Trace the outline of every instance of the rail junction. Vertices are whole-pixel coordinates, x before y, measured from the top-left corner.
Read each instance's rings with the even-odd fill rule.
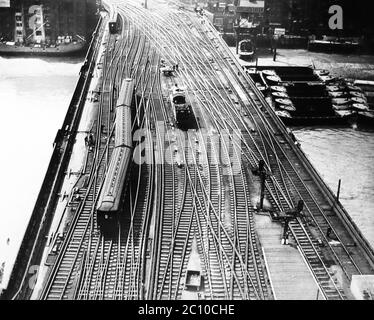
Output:
[[[83,100],[79,126],[63,128],[56,140],[60,153],[71,147],[65,170],[54,173],[62,175],[57,199],[43,205],[44,212],[54,211],[39,217],[42,222],[51,221],[32,235],[25,234],[30,246],[19,254],[6,296],[15,299],[274,299],[282,297],[280,286],[275,285],[281,276],[306,271],[319,299],[352,299],[351,283],[353,276],[374,275],[374,252],[341,205],[316,172],[290,133],[279,119],[206,17],[172,2],[157,0],[148,1],[147,9],[137,1],[107,0],[108,13],[102,16],[82,72],[88,83]],[[116,150],[117,114],[121,85],[127,78],[134,82],[132,131],[133,135],[132,160],[127,170],[122,204],[111,232],[103,232],[97,220],[97,203]],[[187,102],[193,111],[194,120],[186,131],[178,126],[171,94],[175,87],[184,88]],[[273,239],[268,228],[257,228],[264,223],[282,230],[282,216],[296,207],[301,199],[303,204],[302,213],[288,222],[289,251],[282,250],[281,233]],[[291,271],[281,267],[273,250],[285,255],[289,252],[296,259]],[[263,206],[259,209],[260,177],[255,174],[261,160],[266,174]],[[36,281],[30,286],[30,266],[39,265]],[[109,30],[109,23],[116,16],[119,30]],[[297,285],[291,275],[287,284],[292,292]]]

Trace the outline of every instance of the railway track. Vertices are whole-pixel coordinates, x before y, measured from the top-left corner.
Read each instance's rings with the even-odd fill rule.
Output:
[[[100,95],[100,99],[98,117],[95,127],[96,133],[96,144],[94,150],[91,169],[89,176],[89,184],[84,197],[77,209],[76,213],[71,222],[60,252],[52,269],[50,276],[41,296],[42,299],[64,299],[73,298],[74,291],[70,289],[76,284],[76,277],[71,276],[83,267],[80,263],[84,254],[83,249],[89,226],[92,222],[94,205],[102,177],[104,168],[99,166],[103,158],[105,148],[102,148],[101,134],[103,133],[102,126],[104,111],[103,104],[109,104],[110,95],[107,93]],[[106,55],[103,64],[104,73],[108,65],[110,58]],[[104,91],[106,88],[106,80],[102,85]],[[108,72],[107,72],[104,78],[107,79]]]
[[[323,264],[322,260],[317,248],[313,242],[310,235],[300,221],[297,223],[292,223],[291,228],[293,232],[295,230],[294,235],[297,231],[297,236],[298,243],[302,249],[305,256],[312,261],[313,261],[312,270],[315,269],[315,275],[320,284],[328,295],[327,298],[343,298],[343,296],[335,284],[331,285],[332,280],[327,270]],[[279,195],[284,195],[288,193],[289,187],[281,173],[277,178],[283,183],[283,190],[280,192],[271,184],[272,191],[272,195],[277,195],[279,201]],[[280,162],[277,158],[277,162],[269,162],[273,155],[266,154],[263,158],[267,159],[272,173],[284,162]],[[285,197],[279,202],[282,206],[277,206],[278,210],[290,209],[293,207],[293,203]],[[263,150],[271,150],[274,148],[272,143],[269,143],[266,147],[263,143],[266,138],[266,133],[271,138],[275,137],[266,130],[265,139],[262,137]],[[254,146],[251,150],[258,150],[258,147]],[[283,199],[283,205],[281,204]],[[276,153],[275,157],[277,157]]]
[[[132,176],[131,180],[137,181],[136,187],[133,188],[134,192],[130,188],[130,195],[131,219],[126,219],[123,223],[124,226],[130,226],[127,237],[124,255],[125,259],[121,274],[122,282],[118,284],[117,289],[126,293],[125,299],[141,299],[144,295],[144,266],[146,250],[146,235],[148,231],[148,220],[151,213],[151,206],[153,194],[154,178],[154,169],[152,165],[148,163],[141,164],[141,154],[138,159],[134,158],[138,165],[138,170],[131,170],[137,174],[137,177]],[[143,97],[145,92],[149,90],[150,81],[150,73],[143,73],[143,77],[139,78],[140,85],[136,90],[141,92]],[[143,117],[140,128],[148,129],[149,125],[149,117]],[[148,49],[143,57],[148,57]],[[138,54],[136,60],[142,57]],[[136,70],[132,71],[134,75]],[[150,96],[148,92],[147,99]],[[134,185],[130,183],[130,186]]]
[[[103,72],[98,117],[94,126],[96,142],[93,152],[88,155],[86,169],[88,177],[86,181],[90,181],[87,189],[80,189],[80,194],[84,195],[82,200],[76,211],[55,263],[41,297],[43,299],[94,299],[139,298],[141,294],[141,285],[137,285],[141,276],[141,265],[128,258],[141,251],[143,243],[138,241],[144,233],[142,229],[147,206],[143,203],[151,193],[151,173],[143,174],[148,168],[142,167],[143,173],[139,175],[139,183],[137,187],[141,197],[135,199],[128,230],[122,230],[120,222],[118,231],[110,238],[104,238],[99,232],[94,208],[112,150],[113,116],[114,105],[117,95],[116,91],[124,77],[133,76],[137,73],[136,69],[128,67],[133,64],[138,65],[143,54],[147,51],[144,40],[138,32],[131,33],[127,32],[128,38],[120,39],[115,36],[109,37],[106,51],[102,65]],[[123,19],[122,30],[129,30],[130,26]],[[137,276],[136,281],[130,281],[127,286],[125,282],[130,273],[132,279]],[[130,267],[133,272],[128,272],[128,261],[132,261]]]
[[[246,223],[240,222],[240,218],[246,220],[248,216],[247,208],[247,195],[244,190],[246,187],[246,183],[241,179],[241,175],[234,174],[231,172],[227,175],[232,178],[231,184],[235,187],[232,188],[233,192],[230,196],[231,206],[233,208],[232,213],[233,228],[236,234],[243,235],[243,236],[240,242],[239,239],[233,239],[235,240],[243,245],[248,249],[248,240],[246,237],[247,231],[246,233],[245,227]],[[207,91],[202,89],[203,101],[210,101],[212,97],[207,97],[205,93],[203,93]],[[232,154],[228,155],[229,151],[227,145],[226,148],[227,158],[222,162],[226,163],[230,163],[228,157],[231,158]],[[237,154],[234,158],[237,162],[232,167],[240,167],[240,160]],[[194,74],[194,79],[199,79],[204,77]],[[244,210],[241,215],[238,211]],[[254,235],[253,228],[252,230],[252,238]],[[266,282],[262,279],[263,286]],[[214,153],[219,154],[218,149]],[[246,252],[246,250],[242,250],[242,252]],[[190,81],[191,86],[193,81]],[[232,286],[232,279],[231,281],[231,288]],[[218,123],[216,127],[218,129]],[[238,231],[245,231],[241,232]]]
[[[300,176],[300,164],[296,155],[291,153],[292,159],[289,158],[280,146],[280,139],[277,139],[277,133],[270,132],[268,128],[275,127],[270,125],[268,118],[262,118],[262,122],[256,121],[263,127],[259,129],[263,135],[265,142],[268,135],[270,141],[264,149],[270,151],[264,160],[268,160],[269,166],[272,173],[276,180],[276,183],[281,185],[283,198],[283,202],[287,202],[286,208],[289,209],[295,205],[296,199],[303,199],[306,206],[307,215],[314,223],[321,235],[321,239],[325,240],[328,248],[349,280],[352,274],[362,274],[360,269],[344,243],[352,243],[352,239],[341,239],[338,235],[332,223],[328,221],[328,217],[323,211],[321,198],[317,200],[312,194]],[[327,299],[346,298],[341,289],[334,284],[334,280],[330,277],[330,272],[324,263],[319,249],[317,245],[318,242],[305,225],[299,220],[297,223],[293,222],[291,226],[292,232],[308,263],[323,291]],[[334,236],[340,241],[340,248],[331,246],[328,239],[324,236],[328,227],[334,230]],[[247,94],[256,104],[257,109],[253,108],[252,110],[260,110],[264,108],[265,102],[261,101],[261,94],[253,95]],[[246,81],[250,84],[250,88],[258,94],[251,81]],[[240,66],[236,65],[236,70],[240,76],[241,69]],[[281,209],[278,205],[279,210],[284,209],[284,204]],[[255,113],[254,117],[258,116],[258,112]],[[269,159],[273,160],[269,164]],[[275,190],[273,182],[273,192]],[[250,113],[251,109],[247,108]]]
[[[223,245],[226,246],[225,250],[229,252],[235,250],[232,250],[231,246],[233,245],[229,243],[228,239],[226,239],[223,236],[220,243],[216,243],[215,245],[216,249],[216,256],[212,259],[211,260],[214,265],[215,261],[221,261],[220,266],[216,268],[220,270],[217,274],[221,273],[220,274],[215,282],[218,283],[221,288],[219,288],[222,294],[221,294],[220,298],[228,297],[226,293],[226,289],[224,286],[222,289],[222,278],[225,278],[225,276],[222,277],[222,274],[225,273],[225,268],[224,257],[222,257],[222,255],[220,251],[222,244],[221,242],[226,242],[227,243]],[[202,205],[197,205],[196,202],[194,207],[198,209],[196,210],[201,212],[200,216],[201,216],[200,220],[204,215],[207,207],[209,208],[209,204],[207,205],[206,202],[211,202],[210,197],[205,194],[205,190],[201,190],[200,192],[199,190],[200,195],[199,198],[201,202],[206,204]],[[236,214],[236,200],[237,198],[234,191],[234,195],[231,196],[233,211],[233,216],[235,220]],[[208,227],[206,221],[202,220],[201,219],[199,226],[201,231],[204,227],[207,231]],[[194,187],[198,190],[202,188],[200,185],[205,182],[198,182],[202,179],[201,178],[200,176],[197,182],[195,182],[196,187]],[[234,271],[227,277],[231,278],[231,291],[234,291],[233,286],[233,278],[235,278],[231,275],[236,273]],[[239,286],[241,288],[247,287],[242,283],[241,284],[237,286],[236,290],[238,291],[242,291],[243,293],[243,289],[238,290]],[[235,261],[235,255],[228,253],[227,256],[232,256],[230,261]],[[241,299],[244,295],[242,292],[241,294],[237,294],[236,298],[241,297]],[[239,260],[238,266],[239,264],[238,270],[243,267]],[[236,279],[242,278],[246,278],[241,275],[240,276],[236,276]],[[208,273],[210,273],[212,269],[212,266],[210,266]],[[212,205],[217,207],[221,205],[220,204],[216,205],[216,204]],[[235,228],[236,224],[237,223],[233,223],[233,228]],[[190,176],[196,176],[196,172],[195,174],[191,174]],[[205,226],[201,227],[202,223],[205,223]],[[166,115],[164,118],[165,122],[167,118],[167,116]],[[217,188],[215,187],[217,186],[213,185],[212,189]],[[234,247],[238,246],[234,242]],[[189,162],[186,158],[185,163]],[[210,236],[213,241],[213,237],[211,234]],[[195,163],[195,166],[198,166],[198,163]],[[215,232],[222,233],[219,230]],[[241,224],[242,228],[245,225]],[[189,183],[195,184],[191,181]],[[241,280],[237,280],[238,283]],[[246,231],[244,234],[247,235]],[[219,256],[217,259],[217,254]],[[214,243],[214,241],[211,242]],[[188,195],[188,190],[187,193]],[[225,282],[226,284],[226,279]]]
[[[333,226],[332,220],[323,211],[320,199],[316,199],[299,175],[299,169],[292,164],[298,159],[288,159],[284,152],[284,148],[279,146],[282,142],[282,135],[269,128],[277,127],[270,123],[271,119],[266,108],[266,103],[259,98],[260,95],[251,82],[246,79],[241,70],[227,50],[221,50],[219,54],[215,53],[217,49],[226,47],[216,34],[208,35],[209,31],[205,30],[199,32],[205,44],[212,43],[211,48],[207,48],[207,52],[213,52],[210,56],[204,54],[204,45],[200,46],[199,39],[188,38],[181,32],[177,36],[170,36],[160,27],[158,36],[152,36],[160,42],[165,40],[173,48],[183,48],[183,50],[170,50],[160,47],[160,51],[172,61],[179,61],[181,73],[189,74],[194,81],[190,81],[191,86],[198,90],[194,82],[214,76],[214,73],[206,69],[204,74],[195,70],[203,70],[201,64],[197,60],[203,61],[212,70],[219,71],[224,75],[225,83],[218,77],[209,85],[202,85],[202,90],[224,91],[224,99],[219,103],[222,107],[217,112],[215,117],[222,128],[226,126],[218,118],[231,119],[229,128],[240,130],[244,135],[244,148],[248,149],[244,158],[254,168],[260,159],[264,160],[271,175],[270,181],[267,182],[267,194],[276,210],[284,211],[292,209],[300,198],[304,200],[307,218],[312,219],[320,234],[320,240],[309,229],[309,225],[302,221],[292,223],[291,228],[294,236],[319,284],[326,293],[326,298],[345,298],[340,288],[336,287],[330,271],[323,261],[325,257],[321,253],[318,243],[322,239],[328,248],[328,254],[332,255],[342,268],[348,279],[353,274],[362,273],[349,250],[343,243],[353,243],[352,239],[340,239],[338,231],[332,228],[333,234],[342,244],[341,248],[332,247],[324,235],[327,229]],[[169,31],[181,26],[183,22],[174,15],[172,19],[165,18],[161,23],[169,24],[165,29]],[[239,89],[229,84],[233,82],[239,83]],[[219,92],[213,99],[218,103]],[[236,102],[232,97],[232,92],[236,93]],[[191,29],[191,23],[186,23],[186,28]],[[207,99],[202,99],[200,104],[206,104]],[[224,116],[224,107],[229,111]],[[240,110],[233,106],[240,104]],[[243,122],[243,113],[247,123]],[[216,109],[212,106],[210,113]]]
[[[362,274],[366,271],[351,252],[349,244],[354,242],[350,236],[334,227],[338,218],[326,212],[327,201],[310,181],[296,153],[290,151],[290,139],[284,136],[275,117],[256,87],[244,72],[212,26],[195,15],[181,11],[149,11],[130,2],[113,1],[121,17],[121,35],[109,37],[102,63],[101,89],[97,119],[92,129],[95,134],[95,147],[87,155],[83,173],[85,182],[71,202],[74,209],[56,258],[41,295],[42,299],[182,299],[192,296],[186,287],[186,275],[191,261],[201,268],[203,286],[199,289],[198,297],[204,299],[273,299],[255,227],[253,193],[248,184],[249,168],[256,168],[260,160],[264,161],[268,176],[266,183],[266,195],[275,211],[286,211],[292,209],[300,198],[304,201],[304,219],[298,219],[289,223],[293,238],[326,299],[346,299],[345,293],[333,277],[328,259],[333,259],[349,281],[353,274]],[[132,129],[140,128],[146,133],[136,146],[145,141],[148,145],[150,162],[142,162],[142,153],[135,154],[127,189],[125,205],[118,221],[118,227],[111,236],[102,236],[97,225],[95,207],[112,153],[116,102],[121,84],[124,78],[134,78],[136,114]],[[175,130],[169,91],[175,82],[186,87],[197,119],[196,130],[187,136]],[[160,58],[171,64],[179,64],[173,78],[160,77]],[[327,228],[340,244],[336,246],[331,245],[326,235]]]
[[[191,241],[191,231],[193,212],[191,200],[187,183],[185,177],[185,170],[178,169],[175,163],[174,154],[172,150],[165,154],[165,159],[157,166],[163,181],[162,185],[163,193],[161,208],[158,217],[160,221],[157,237],[159,241],[157,248],[156,263],[157,264],[155,282],[152,294],[153,299],[176,299],[180,297],[183,286],[181,279],[184,274],[186,267],[186,257],[190,249]],[[158,54],[153,65],[155,70],[155,90],[151,100],[151,104],[155,123],[168,123],[168,118],[164,103],[164,97],[161,90],[159,64]],[[158,147],[162,155],[164,150],[172,145],[172,139],[168,130],[166,134],[166,140],[164,141],[159,129],[156,125],[156,134]]]

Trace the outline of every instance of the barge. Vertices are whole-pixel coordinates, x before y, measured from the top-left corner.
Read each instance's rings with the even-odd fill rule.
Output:
[[[269,103],[274,109],[276,113],[286,125],[314,125],[339,124],[343,125],[374,124],[374,111],[370,106],[368,102],[368,98],[363,90],[358,86],[344,79],[332,76],[327,70],[323,70],[313,69],[309,67],[270,67],[261,69],[256,75],[256,81],[260,81],[266,89],[263,91],[266,96]]]

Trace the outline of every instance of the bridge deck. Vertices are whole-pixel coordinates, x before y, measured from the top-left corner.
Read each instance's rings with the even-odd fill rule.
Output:
[[[92,130],[95,141],[82,169],[79,181],[80,190],[74,211],[69,213],[69,219],[55,215],[54,226],[66,222],[62,238],[57,237],[51,245],[57,249],[53,265],[46,266],[46,278],[40,278],[41,299],[179,299],[184,297],[184,280],[190,259],[200,262],[202,277],[199,297],[209,299],[316,299],[319,287],[320,299],[350,299],[349,284],[353,274],[373,274],[374,256],[373,251],[349,217],[319,176],[216,31],[206,18],[157,0],[146,9],[136,3],[111,0],[107,10],[119,10],[119,35],[109,35],[107,27],[104,32],[106,48],[92,63],[102,68],[99,77],[99,97]],[[134,78],[136,85],[135,103],[137,126],[142,129],[143,138],[135,147],[148,142],[145,152],[152,162],[138,163],[143,154],[134,152],[134,159],[122,210],[111,235],[103,235],[96,220],[95,206],[113,151],[113,134],[116,121],[113,112],[121,83],[124,78]],[[304,201],[303,217],[290,222],[292,246],[280,245],[281,224],[258,215],[259,178],[252,173],[261,159],[265,161],[267,172],[265,199],[267,212],[283,212],[292,209],[300,199]],[[175,84],[186,87],[187,103],[191,104],[196,121],[187,136],[177,126],[175,113],[169,98]],[[10,292],[19,292],[19,298],[30,296],[30,288],[26,289],[28,281],[26,277],[11,284]],[[175,67],[175,76],[163,75],[160,69],[160,59]],[[66,178],[75,161],[72,157],[66,171],[59,173],[59,180]],[[69,137],[70,149],[76,144]],[[86,86],[82,100],[88,95]],[[92,77],[92,67],[86,77]],[[57,199],[50,206],[56,207]],[[37,239],[39,247],[44,243]]]

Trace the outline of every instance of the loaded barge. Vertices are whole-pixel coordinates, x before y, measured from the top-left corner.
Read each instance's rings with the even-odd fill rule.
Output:
[[[320,70],[307,67],[263,67],[255,72],[251,69],[249,73],[257,85],[262,90],[270,105],[274,108],[275,112],[282,120],[286,125],[295,125],[348,124],[352,125],[363,124],[374,124],[374,109],[372,109],[365,92],[358,86],[342,78],[331,76],[327,70]]]

